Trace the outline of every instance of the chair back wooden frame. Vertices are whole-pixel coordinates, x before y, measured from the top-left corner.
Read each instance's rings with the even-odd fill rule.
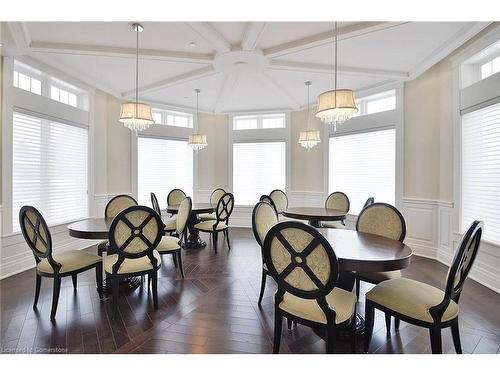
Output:
[[[115,200],[125,198],[130,200],[132,204],[128,207],[138,204],[135,198],[125,194],[121,194],[112,198],[107,204],[105,208],[105,218],[113,218],[114,216],[108,214],[108,211],[111,205]]]
[[[360,219],[364,213],[368,210],[372,209],[375,207],[379,207],[381,206],[389,208],[391,210],[396,213],[401,222],[401,232],[399,238],[397,239],[399,242],[403,242],[406,236],[406,222],[403,216],[399,210],[395,207],[387,203],[380,202],[376,202],[364,207],[359,214],[356,223],[356,231],[359,231],[359,223]]]
[[[375,203],[374,198],[375,197],[369,197],[365,202],[363,206],[363,209],[372,204]]]
[[[271,191],[269,195],[269,197],[273,203],[274,206],[279,215],[280,214],[287,208],[288,208],[288,198],[285,192],[279,189],[274,189],[276,190]],[[277,194],[283,195],[281,196],[284,197],[286,203],[284,208],[282,209],[284,210],[279,209],[277,205],[276,206],[276,202],[272,197]]]
[[[264,261],[268,268],[268,272],[273,278],[278,286],[275,296],[275,331],[273,352],[277,353],[279,349],[282,316],[304,325],[312,327],[327,328],[327,353],[333,352],[333,343],[335,339],[337,327],[350,325],[353,334],[351,343],[354,350],[355,344],[355,314],[349,319],[339,325],[335,323],[336,314],[334,310],[330,309],[326,297],[336,287],[339,277],[339,263],[334,251],[327,239],[312,226],[297,221],[285,221],[277,224],[270,229],[266,236],[263,246]],[[322,310],[326,318],[326,324],[305,319],[280,309],[279,306],[286,292],[303,299],[314,299]],[[318,246],[322,246],[327,255],[330,269],[328,277],[324,285],[307,263],[307,258]],[[302,290],[288,283],[285,278],[297,268],[301,268],[317,288],[313,290]],[[271,255],[272,243],[276,240],[280,242],[290,256],[290,263],[279,273],[276,268]],[[304,249],[295,249],[286,239],[282,232],[291,229],[304,232],[312,236],[312,239]]]
[[[216,221],[213,226],[213,230],[215,231],[219,223],[223,222],[228,226],[230,216],[234,208],[234,197],[232,193],[225,193],[219,200],[217,204],[216,211],[215,210],[216,217]]]
[[[161,218],[161,211],[158,200],[154,192],[151,192],[150,194],[152,205],[152,207],[157,213]]]
[[[189,219],[191,217],[192,209],[192,199],[189,197],[187,197],[182,200],[177,216],[176,231],[179,237],[179,246],[182,242],[182,240],[186,238]],[[179,214],[183,215],[183,213],[181,213],[181,206],[184,201],[188,201],[188,211],[186,216],[185,217],[185,222],[181,223],[179,218],[180,218]]]
[[[213,204],[217,204],[219,200],[226,192],[223,188],[216,188],[211,194],[210,199],[210,203]],[[221,194],[219,198],[218,199],[214,199],[216,198],[216,194]]]
[[[177,205],[181,203],[179,202],[187,196],[183,190],[179,189],[172,189],[168,194],[167,198],[167,202],[168,206]],[[183,194],[183,198],[178,202],[174,202],[172,201],[174,193],[175,194],[179,194],[180,192],[182,196]]]
[[[265,202],[271,205],[273,209],[277,212],[277,209],[272,199],[269,195],[263,194],[265,195],[261,195],[261,198],[260,196],[259,201]]]
[[[328,209],[329,209],[328,204],[329,200],[335,195],[340,195],[344,197],[347,203],[347,208],[346,212],[349,212],[350,206],[350,202],[348,196],[344,193],[339,191],[335,191],[329,195],[325,201],[325,208]]]

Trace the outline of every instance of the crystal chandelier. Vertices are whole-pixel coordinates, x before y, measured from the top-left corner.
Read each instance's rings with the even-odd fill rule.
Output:
[[[151,107],[144,103],[139,103],[138,98],[138,89],[139,83],[138,76],[139,54],[139,33],[143,31],[143,26],[139,24],[135,23],[131,26],[136,33],[136,75],[135,102],[129,102],[121,104],[121,109],[119,121],[126,127],[136,132],[146,130],[154,121],[152,115]]]
[[[206,135],[197,133],[193,133],[195,134],[190,135],[188,141],[188,145],[189,145],[196,151],[202,150],[203,148],[207,146],[207,139]],[[195,89],[196,95],[196,117],[197,125],[199,128],[199,95],[200,91],[199,89]]]
[[[355,103],[354,92],[349,89],[337,89],[337,75],[338,71],[337,56],[338,37],[337,28],[337,22],[335,22],[334,49],[334,90],[327,91],[321,94],[318,99],[318,108],[316,113],[316,117],[320,118],[324,123],[333,125],[336,132],[336,126],[343,123],[355,114],[358,110]]]
[[[320,143],[320,132],[317,130],[311,130],[309,126],[309,88],[311,84],[311,81],[306,81],[305,84],[307,88],[307,113],[306,122],[307,126],[306,131],[300,132],[299,137],[299,144],[303,147],[309,150],[316,146],[316,145]]]

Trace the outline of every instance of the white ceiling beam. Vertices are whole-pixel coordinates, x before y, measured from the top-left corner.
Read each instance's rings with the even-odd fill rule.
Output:
[[[300,108],[300,103],[282,86],[273,78],[267,73],[264,71],[258,76],[256,77],[262,77],[261,82],[265,85],[270,86],[283,95],[284,98],[288,101],[290,106],[295,110]]]
[[[212,45],[217,52],[222,53],[231,51],[232,47],[230,43],[208,22],[187,22],[186,24],[192,29],[196,32],[204,39]]]
[[[333,42],[334,38],[333,28],[331,30],[286,43],[267,48],[263,51],[266,56],[270,58],[274,58],[316,47]],[[375,32],[398,26],[407,22],[362,22],[338,28],[338,40],[344,40]]]
[[[209,66],[194,70],[172,77],[150,84],[139,87],[139,92],[142,94],[149,92],[155,91],[166,88],[171,87],[185,83],[195,80],[215,75],[220,73],[214,70],[213,66]],[[135,90],[131,90],[126,92],[122,93],[122,97],[127,98],[132,96],[135,94]]]
[[[248,51],[252,51],[256,48],[265,29],[267,25],[267,22],[249,22],[246,29],[241,45],[242,50]]]
[[[19,53],[24,54],[28,52],[30,43],[31,42],[28,30],[23,22],[7,22],[8,27],[11,35],[17,48],[19,49]]]
[[[233,73],[225,76],[221,87],[217,96],[217,99],[214,108],[214,113],[221,113],[223,105],[224,105],[225,99],[231,96],[238,84],[239,78],[238,74]]]
[[[29,46],[31,51],[34,52],[80,55],[115,57],[130,58],[136,58],[136,48],[128,48],[107,46],[95,45],[87,45],[64,43],[59,43],[39,41],[32,41]],[[213,60],[213,55],[209,54],[195,53],[176,51],[145,49],[139,49],[139,55],[141,59],[158,60],[172,62],[193,63],[210,64]]]
[[[278,70],[293,71],[324,74],[331,75],[333,74],[333,65],[324,64],[306,63],[283,60],[271,60],[269,65],[265,68],[271,70]],[[344,66],[338,66],[338,73],[346,75],[381,77],[402,80],[406,80],[409,76],[407,72],[386,70],[367,68]]]

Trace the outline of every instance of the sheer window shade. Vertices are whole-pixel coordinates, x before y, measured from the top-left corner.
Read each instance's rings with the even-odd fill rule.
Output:
[[[374,197],[376,202],[384,202],[394,205],[395,197],[395,129],[389,129],[363,133],[339,136],[330,138],[329,169],[329,192],[340,191],[346,193],[350,201],[350,212],[355,214],[359,213],[368,197]]]
[[[48,120],[20,113],[14,111],[13,118],[13,156],[12,185],[12,224],[14,233],[19,231],[18,215],[20,208],[24,205],[32,205],[39,209],[49,225],[55,225],[88,216],[88,129],[76,126]]]
[[[260,143],[237,143],[233,144],[233,187],[235,199],[235,203],[239,205],[254,205],[262,194],[268,194],[275,189],[280,189],[285,191],[286,183],[286,147],[285,142],[262,142]]]
[[[177,188],[182,189],[188,196],[193,197],[193,151],[188,146],[186,141],[174,140],[159,138],[138,137],[138,199],[140,204],[151,206],[150,192],[154,192],[156,194],[160,207],[164,209],[167,205],[167,197],[170,190]]]
[[[500,244],[500,103],[463,115],[462,120],[462,176],[461,225],[464,232],[473,220],[483,220],[485,224],[483,239],[487,240],[496,244]]]

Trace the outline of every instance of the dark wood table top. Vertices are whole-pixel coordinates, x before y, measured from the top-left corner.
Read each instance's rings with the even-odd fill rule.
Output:
[[[113,219],[113,218],[91,218],[83,220],[68,225],[69,235],[76,238],[89,239],[108,239],[109,228]]]
[[[339,261],[340,271],[374,272],[378,272],[399,270],[408,267],[412,253],[412,251],[410,247],[398,241],[376,235],[343,229],[319,228],[319,232],[328,240],[336,254]]]
[[[335,210],[331,209],[327,209],[323,207],[290,207],[285,209],[282,214],[287,217],[304,220],[331,221],[336,221],[345,219],[347,213],[343,211]]]
[[[214,212],[217,206],[209,203],[193,203],[192,206],[192,214],[210,213]],[[178,213],[179,205],[173,205],[166,208],[166,212],[174,214]]]

